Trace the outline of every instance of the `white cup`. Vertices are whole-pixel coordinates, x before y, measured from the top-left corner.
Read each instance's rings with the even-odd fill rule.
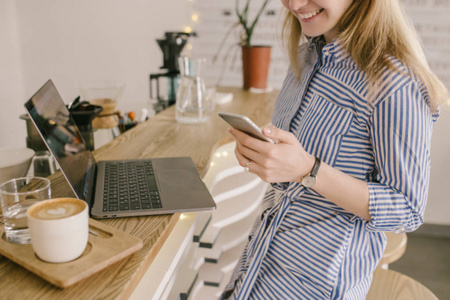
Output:
[[[79,257],[83,252],[86,247],[88,241],[89,227],[89,217],[87,203],[81,200],[72,198],[58,198],[56,199],[45,200],[32,205],[27,211],[27,217],[31,238],[31,243],[35,253],[43,261],[54,263],[59,263],[71,261]]]

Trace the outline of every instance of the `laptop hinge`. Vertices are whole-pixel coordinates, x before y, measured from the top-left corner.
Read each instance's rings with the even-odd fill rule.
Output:
[[[90,172],[90,177],[88,181],[89,183],[87,189],[86,200],[84,200],[88,203],[88,207],[91,208],[92,208],[92,206],[94,202],[95,194],[95,190],[97,174],[97,165],[95,162],[92,167],[92,172]],[[91,214],[91,209],[89,211],[89,214]]]

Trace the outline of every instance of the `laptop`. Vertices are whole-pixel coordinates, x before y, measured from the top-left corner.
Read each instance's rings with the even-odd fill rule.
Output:
[[[166,214],[181,212],[209,210],[215,209],[216,205],[210,193],[198,174],[194,163],[190,157],[180,157],[126,160],[95,161],[93,154],[88,150],[77,126],[64,103],[53,82],[49,79],[24,105],[37,130],[55,159],[77,198],[85,200],[90,208],[90,215],[95,218],[109,218]]]

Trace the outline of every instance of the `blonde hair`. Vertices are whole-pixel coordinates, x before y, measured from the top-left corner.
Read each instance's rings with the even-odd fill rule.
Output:
[[[377,82],[380,73],[387,68],[394,71],[401,72],[397,70],[388,57],[388,54],[398,59],[410,69],[423,83],[427,89],[430,99],[431,110],[435,111],[439,103],[448,100],[448,90],[430,69],[427,62],[418,36],[412,24],[400,5],[398,0],[377,0],[373,1],[363,0],[354,0],[342,17],[339,23],[339,34],[338,39],[342,46],[350,55],[361,70],[365,72],[373,85]],[[287,10],[283,25],[282,37],[290,59],[291,67],[296,75],[300,77],[301,72],[298,55],[298,46],[304,36],[298,19]]]

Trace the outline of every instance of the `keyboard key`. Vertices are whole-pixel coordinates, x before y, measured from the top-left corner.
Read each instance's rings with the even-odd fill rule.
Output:
[[[148,162],[145,163],[132,161],[124,163],[108,163],[105,169],[108,171],[105,175],[104,204],[103,210],[106,211],[108,207],[110,211],[125,210],[134,210],[145,209],[158,208],[162,207],[159,195],[152,165]]]
[[[120,205],[120,209],[121,211],[128,210],[129,210],[129,205],[127,204],[125,205]]]
[[[132,210],[139,210],[140,208],[140,203],[131,203],[131,204],[130,206]]]

